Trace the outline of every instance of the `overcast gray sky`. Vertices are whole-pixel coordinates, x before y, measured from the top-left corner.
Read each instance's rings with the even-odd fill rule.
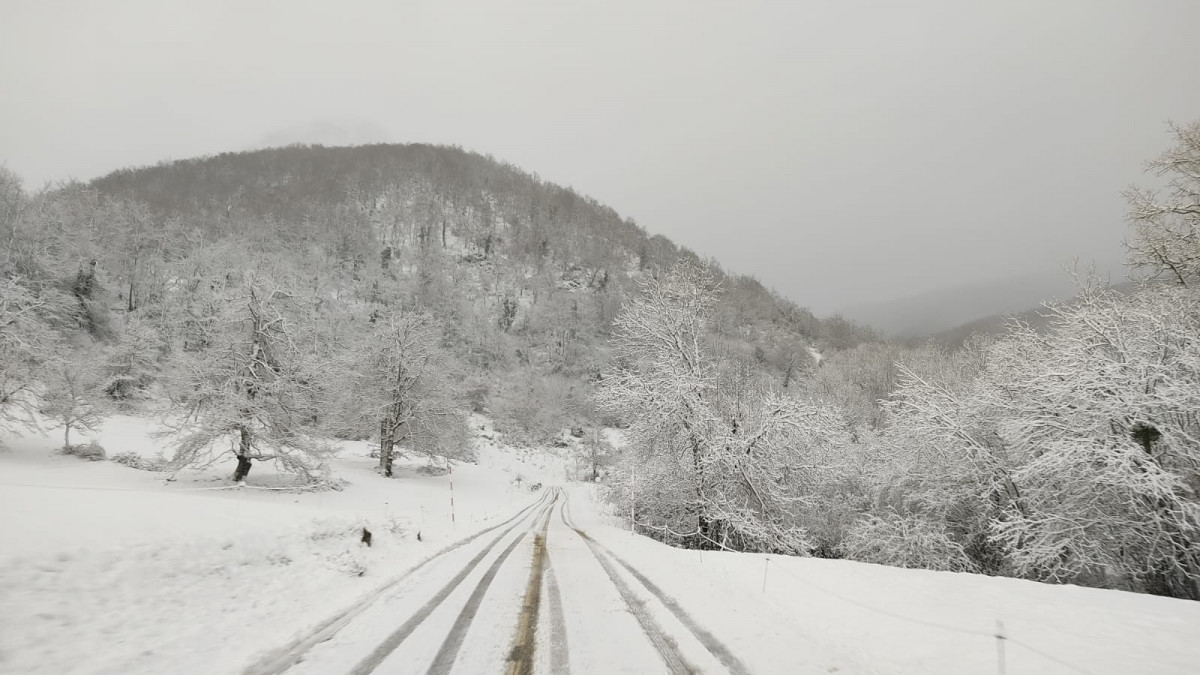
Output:
[[[88,179],[122,166],[297,141],[348,143],[381,141],[450,143],[496,156],[585,193],[737,272],[751,273],[817,312],[961,283],[1051,271],[1072,256],[1109,262],[1119,259],[1125,230],[1120,190],[1143,178],[1140,164],[1168,146],[1164,122],[1200,118],[1200,3],[1195,0],[707,2],[703,0],[383,1],[276,2],[147,0],[6,0],[0,14],[0,159],[32,186],[69,177]]]

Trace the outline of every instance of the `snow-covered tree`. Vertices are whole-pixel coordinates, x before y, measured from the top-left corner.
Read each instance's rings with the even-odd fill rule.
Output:
[[[707,329],[720,287],[715,275],[704,266],[684,259],[662,278],[647,280],[641,296],[626,303],[615,322],[614,347],[615,365],[598,385],[597,400],[602,408],[629,423],[628,481],[623,492],[627,505],[630,499],[638,526],[667,540],[694,547],[725,547],[743,550],[806,553],[814,548],[803,526],[806,511],[819,508],[814,493],[837,471],[839,447],[845,442],[845,422],[829,407],[799,401],[775,390],[773,381],[742,362],[721,359]]]
[[[19,176],[4,166],[0,165],[0,241],[4,242],[6,257],[0,272],[7,274],[11,272],[11,255],[19,229],[19,220],[27,204],[26,196]]]
[[[122,287],[121,292],[125,297],[127,310],[131,312],[141,303],[142,281],[145,276],[151,253],[157,242],[165,234],[161,222],[156,222],[151,210],[145,205],[137,202],[116,202],[111,205],[114,229],[111,247],[114,254],[114,266],[119,272],[119,280]]]
[[[882,438],[889,450],[877,478],[877,512],[854,529],[846,546],[847,555],[878,561],[934,566],[930,559],[949,551],[944,542],[954,542],[977,569],[1047,580],[1111,584],[1119,583],[1179,597],[1200,598],[1200,352],[1200,294],[1188,286],[1160,285],[1144,287],[1130,296],[1085,285],[1076,301],[1048,307],[1049,323],[1042,332],[1017,324],[1006,337],[987,344],[976,344],[938,363],[901,367],[901,384],[888,407],[889,426]],[[902,531],[921,532],[912,539],[930,545],[922,551],[911,542],[886,555],[863,538]]]
[[[460,404],[462,396],[452,381],[449,357],[440,344],[442,329],[434,319],[422,312],[398,312],[375,315],[370,328],[344,357],[337,432],[362,432],[377,430],[380,438],[379,455],[381,472],[390,478],[398,447],[418,452],[432,458],[468,458],[471,454],[464,413]]]
[[[1131,264],[1148,270],[1153,276],[1166,278],[1180,284],[1195,285],[1200,278],[1200,119],[1185,126],[1171,125],[1170,129],[1177,145],[1148,163],[1148,171],[1166,179],[1166,186],[1161,191],[1132,189],[1125,194],[1130,205],[1128,217],[1134,228],[1134,238],[1128,244]]]
[[[579,459],[583,461],[586,466],[586,473],[588,480],[595,481],[599,480],[601,475],[601,469],[609,464],[614,450],[612,443],[603,436],[601,428],[595,427],[586,433],[586,437],[580,445],[579,452]]]
[[[168,389],[178,414],[170,420],[171,431],[179,437],[173,462],[178,466],[207,464],[228,452],[238,460],[232,480],[244,481],[254,461],[272,461],[280,468],[314,482],[326,478],[328,449],[312,433],[313,422],[320,404],[321,363],[312,356],[319,354],[314,336],[304,320],[306,306],[292,289],[270,278],[264,270],[255,270],[242,279],[227,274],[227,285],[215,291],[218,301],[211,305],[214,312],[207,322],[189,322],[189,337],[194,347],[176,352],[170,365]],[[229,442],[228,451],[217,448]]]
[[[498,425],[503,427],[510,442],[538,445],[551,444],[567,428],[578,424],[587,413],[590,393],[582,384],[563,375],[542,373],[532,366],[527,366],[514,371],[508,379],[494,388],[488,397],[488,408]]]
[[[99,348],[92,343],[59,343],[43,369],[42,397],[42,412],[64,431],[64,451],[70,451],[71,430],[94,431],[107,415],[104,392],[105,376],[99,362]]]
[[[1132,580],[1145,589],[1200,600],[1200,340],[1200,294],[1190,288],[1162,286],[1144,288],[1130,296],[1085,288],[1076,303],[1053,307],[1050,329],[1044,336],[1026,330],[997,345],[993,369],[1005,374],[1003,389],[995,393],[1001,416],[995,432],[1022,462],[1012,478],[1020,487],[1020,497],[1007,505],[1005,516],[995,523],[996,537],[1010,552],[1018,573],[1057,580],[1113,575]]]
[[[848,350],[835,353],[823,360],[819,369],[803,382],[803,389],[810,395],[840,408],[854,427],[880,428],[884,422],[883,402],[897,386],[897,362],[914,357],[912,351],[898,345],[882,343],[865,343]]]
[[[706,268],[683,262],[661,279],[650,279],[643,285],[641,297],[626,302],[614,323],[613,348],[615,367],[605,375],[598,388],[597,401],[601,408],[625,420],[635,457],[631,460],[643,470],[645,483],[672,495],[663,494],[677,521],[692,521],[683,528],[701,536],[711,535],[711,517],[704,509],[710,491],[705,459],[709,446],[705,424],[711,418],[704,403],[716,390],[716,369],[704,352],[707,324],[720,288],[717,278]],[[654,461],[679,458],[686,464],[675,461]]]
[[[159,359],[162,355],[162,341],[153,328],[131,314],[118,340],[108,349],[104,359],[104,368],[107,378],[104,388],[105,393],[113,399],[121,401],[131,399],[148,386],[157,376]]]
[[[881,446],[880,463],[872,469],[877,513],[885,523],[899,522],[896,518],[920,518],[928,523],[923,532],[939,531],[958,542],[981,570],[993,573],[1003,571],[1005,561],[989,538],[991,525],[1003,506],[1020,496],[1011,474],[1016,462],[1001,439],[995,434],[997,413],[993,408],[989,385],[983,378],[988,358],[988,344],[977,341],[954,354],[898,362],[898,387],[884,406],[888,427],[883,435],[873,441]]]
[[[36,289],[17,277],[0,278],[0,428],[22,427],[36,428],[37,391],[43,368],[51,357],[54,346],[60,338],[51,325],[62,322],[70,303],[62,294],[50,289]]]

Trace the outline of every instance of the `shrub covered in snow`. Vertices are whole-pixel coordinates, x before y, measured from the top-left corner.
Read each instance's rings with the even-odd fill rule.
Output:
[[[350,549],[329,554],[325,559],[328,566],[334,570],[351,576],[360,577],[365,576],[369,569],[367,558],[363,552]]]
[[[62,454],[70,455],[91,461],[102,461],[106,459],[106,453],[103,447],[99,444],[93,441],[85,444],[77,444],[64,446],[61,450]]]
[[[448,465],[443,465],[428,463],[416,467],[416,472],[421,475],[432,476],[440,476],[450,474],[450,469]]]
[[[850,529],[841,547],[847,557],[859,561],[903,567],[950,571],[977,571],[961,546],[950,538],[944,530],[927,520],[908,516],[894,516],[883,518],[876,516],[868,516]]]
[[[146,471],[160,471],[165,469],[165,462],[162,458],[148,459],[134,452],[127,451],[114,454],[109,461],[135,469]]]

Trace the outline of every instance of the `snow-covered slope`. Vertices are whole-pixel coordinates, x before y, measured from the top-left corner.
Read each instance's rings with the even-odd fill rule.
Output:
[[[262,652],[276,648],[445,546],[537,497],[527,486],[561,473],[549,457],[530,454],[526,463],[494,444],[481,444],[479,464],[455,464],[451,475],[430,475],[422,460],[399,464],[398,481],[378,476],[363,444],[346,443],[335,469],[348,484],[340,491],[304,492],[266,489],[281,482],[268,468],[256,467],[244,489],[228,486],[229,466],[180,474],[168,483],[168,474],[140,471],[110,462],[89,462],[53,453],[59,438],[5,437],[0,456],[0,608],[0,673],[238,673]],[[111,417],[95,437],[111,454],[128,450],[152,458],[162,443],[148,436],[154,425],[138,417]],[[373,547],[361,545],[362,527],[371,529]]]
[[[348,482],[342,491],[304,492],[265,489],[280,482],[257,466],[247,488],[229,488],[223,466],[175,477],[51,454],[52,441],[38,437],[8,438],[0,468],[0,673],[135,673],[342,672],[368,664],[378,672],[421,670],[440,658],[458,673],[503,670],[527,646],[534,672],[662,672],[673,664],[706,672],[955,674],[997,672],[999,621],[1007,673],[1193,673],[1200,662],[1200,603],[1118,592],[952,573],[897,569],[853,562],[676,550],[628,532],[598,496],[601,486],[531,489],[561,483],[564,462],[552,455],[503,447],[483,418],[472,421],[482,437],[479,464],[455,464],[453,474],[431,475],[422,462],[405,463],[397,480],[380,478],[362,444],[346,444],[335,469]],[[146,436],[153,426],[137,417],[114,417],[97,435],[110,453],[127,449],[153,457],[160,443]],[[360,544],[363,526],[373,532],[373,547]]]
[[[847,561],[673,549],[613,526],[614,520],[573,504],[576,521],[596,539],[617,552],[713,632],[755,672],[791,673],[808,672],[946,674],[1006,672],[1012,674],[1084,673],[1122,675],[1200,672],[1200,603],[1119,591],[1042,584],[1025,580],[960,573],[904,569]],[[1003,622],[1005,671],[997,671],[997,622]],[[594,490],[580,487],[579,497],[590,498]]]

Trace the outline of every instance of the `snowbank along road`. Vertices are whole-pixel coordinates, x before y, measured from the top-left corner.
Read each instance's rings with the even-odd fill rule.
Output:
[[[339,613],[313,632],[248,669],[247,674],[366,673],[593,673],[597,672],[748,673],[746,666],[715,637],[689,617],[678,604],[638,570],[573,523],[567,494],[555,487],[507,520],[454,544],[386,587],[374,600]]]

